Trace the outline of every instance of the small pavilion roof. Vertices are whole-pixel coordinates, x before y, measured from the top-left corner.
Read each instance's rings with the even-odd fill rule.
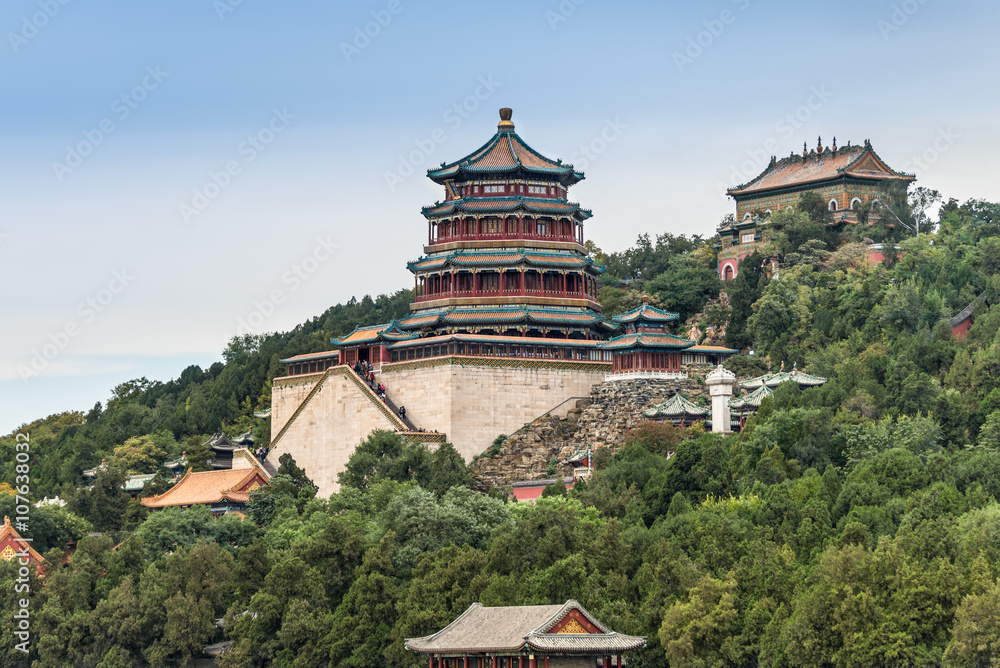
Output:
[[[82,475],[87,478],[96,478],[99,473],[107,468],[106,460],[102,459],[101,464],[98,465],[90,469],[83,470]]]
[[[736,410],[758,409],[765,398],[773,394],[773,390],[765,384],[760,386],[752,392],[737,399],[731,399],[729,403],[729,409]]]
[[[238,452],[247,460],[250,466],[243,468],[224,469],[194,473],[190,469],[184,477],[165,493],[140,500],[143,506],[153,508],[217,503],[226,500],[240,503],[246,503],[252,490],[270,481],[270,476],[257,459],[244,448]]]
[[[689,348],[693,345],[692,341],[668,333],[652,332],[638,332],[618,336],[606,341],[603,347],[609,350],[626,350],[630,348],[636,348],[657,349],[675,351]]]
[[[417,335],[405,332],[399,329],[397,321],[385,324],[363,327],[359,326],[345,337],[330,339],[333,344],[340,346],[347,346],[369,344],[379,341],[385,342],[387,344],[413,338]]]
[[[950,319],[950,325],[954,327],[971,318],[976,308],[981,304],[985,304],[987,301],[987,293],[984,291],[958,314]]]
[[[628,323],[645,321],[654,323],[663,324],[677,320],[680,314],[673,312],[665,311],[649,305],[644,296],[644,302],[639,306],[625,313],[613,317],[612,320],[617,323]]]
[[[528,146],[516,133],[511,119],[512,110],[504,107],[500,112],[501,121],[496,134],[485,144],[468,155],[451,163],[442,163],[439,168],[428,170],[428,177],[439,184],[452,179],[461,180],[504,176],[519,173],[529,176],[541,177],[568,185],[578,182],[584,178],[583,173],[575,171],[572,165],[549,159]]]
[[[279,360],[282,363],[293,363],[323,359],[334,357],[339,358],[340,352],[336,350],[332,350],[328,351],[302,354]]]
[[[501,214],[522,211],[540,214],[559,215],[573,215],[582,221],[592,217],[592,211],[581,207],[578,203],[559,200],[513,195],[493,197],[470,196],[438,203],[422,208],[422,214],[427,217],[449,216],[459,212],[478,214],[496,213]]]
[[[33,548],[30,542],[22,542],[22,537],[12,525],[9,516],[5,516],[3,525],[0,528],[0,558],[9,560],[14,558],[9,552],[22,552],[24,547],[27,546],[29,557],[40,571],[45,563],[43,556]]]
[[[667,401],[650,408],[643,411],[643,415],[648,418],[700,417],[707,416],[710,412],[687,399],[681,394],[677,393]]]
[[[798,370],[796,365],[791,372],[780,371],[776,373],[770,373],[740,382],[739,385],[742,389],[755,389],[765,385],[773,389],[784,382],[794,382],[798,383],[800,387],[811,387],[821,385],[828,381],[826,378],[806,374]]]
[[[126,492],[138,492],[142,490],[146,483],[154,478],[156,474],[141,474],[139,475],[134,475],[128,476],[124,484],[124,488]]]
[[[187,467],[188,463],[188,459],[185,451],[182,456],[174,460],[164,462],[163,466],[168,469],[173,470],[182,469]]]
[[[405,640],[405,647],[409,650],[426,653],[492,652],[515,652],[528,648],[549,652],[584,654],[610,652],[622,652],[644,647],[645,637],[618,634],[603,625],[574,599],[560,605],[485,607],[475,602],[452,623],[433,635]]]
[[[217,432],[205,443],[210,449],[216,452],[232,452],[238,449],[240,446],[233,442],[222,432]]]
[[[863,145],[859,145],[836,148],[835,141],[833,150],[819,146],[804,156],[793,154],[781,160],[773,159],[766,169],[751,181],[728,190],[728,195],[738,198],[747,195],[785,188],[818,183],[845,176],[872,179],[896,179],[910,181],[915,179],[914,175],[892,170],[874,151],[867,139]]]
[[[722,346],[704,345],[696,345],[687,349],[687,352],[692,353],[715,353],[731,355],[739,353],[739,349],[733,349]]]

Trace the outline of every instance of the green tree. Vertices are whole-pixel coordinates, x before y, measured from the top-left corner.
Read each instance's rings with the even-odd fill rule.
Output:
[[[302,468],[297,465],[293,456],[289,453],[283,453],[279,458],[279,466],[276,475],[287,475],[299,490],[310,488],[315,492],[317,487]]]
[[[404,639],[425,636],[436,632],[449,624],[479,599],[489,580],[486,555],[482,551],[469,546],[450,546],[437,551],[425,553],[416,566],[405,595],[400,597],[397,607],[398,616],[392,631],[390,642],[386,650],[386,656],[391,665],[419,667],[424,665],[425,660],[422,656],[404,649]]]
[[[966,430],[969,417],[969,413],[964,401],[958,392],[954,389],[945,391],[938,395],[934,408],[934,417],[941,426],[942,439],[949,451],[953,452],[967,444],[967,434]]]
[[[349,666],[353,668],[380,668],[385,665],[385,655],[391,640],[391,632],[397,618],[397,589],[393,579],[394,573],[391,558],[393,535],[390,531],[381,539],[378,545],[368,550],[357,572],[357,576],[333,617],[332,626],[326,638],[329,649],[329,658],[334,665]]]
[[[731,307],[731,317],[726,330],[726,345],[732,348],[742,349],[751,346],[754,341],[753,335],[747,331],[747,323],[754,312],[753,305],[760,297],[769,282],[766,266],[767,256],[756,251],[746,257],[740,262],[738,275],[726,287]]]
[[[706,575],[691,589],[688,601],[675,603],[666,611],[659,632],[659,638],[670,664],[679,668],[690,667],[720,668],[729,665],[725,645],[736,629],[739,614],[736,607],[737,597],[737,584],[730,573],[724,580],[718,580]]]
[[[400,435],[384,430],[376,430],[357,446],[349,459],[344,471],[338,475],[338,480],[342,486],[365,490],[382,480],[394,480],[400,482],[414,480],[421,484],[426,484],[429,475],[431,455],[424,444],[407,444]]]
[[[99,471],[91,487],[80,490],[70,504],[70,509],[90,522],[97,531],[115,531],[122,528],[131,497],[124,490],[126,475],[124,470],[115,466],[110,466]]]
[[[944,654],[944,665],[951,667],[981,666],[988,667],[1000,666],[1000,585],[994,581],[980,593],[966,596],[956,610],[954,625],[951,630],[952,639]]]
[[[426,483],[429,489],[440,497],[453,487],[459,486],[471,488],[475,485],[475,481],[463,458],[451,443],[443,443],[431,454]]]

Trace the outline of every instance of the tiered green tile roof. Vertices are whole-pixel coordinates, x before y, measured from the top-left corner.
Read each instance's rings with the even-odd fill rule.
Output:
[[[687,399],[681,394],[677,393],[667,401],[650,408],[643,411],[644,416],[651,419],[662,418],[701,417],[707,416],[709,411],[701,407]]]
[[[740,382],[739,385],[742,389],[755,389],[765,385],[770,388],[774,388],[783,383],[788,382],[795,382],[801,387],[811,387],[821,385],[828,381],[826,378],[806,374],[798,370],[796,366],[792,371],[788,372],[781,371],[776,373],[770,373],[744,381]]]
[[[461,269],[469,268],[530,266],[535,267],[578,268],[587,267],[598,273],[605,272],[605,267],[596,263],[592,258],[568,251],[552,251],[515,248],[477,251],[453,251],[435,254],[429,257],[423,257],[406,265],[413,273],[419,270],[438,269],[446,266]]]
[[[451,163],[442,163],[438,169],[428,170],[428,177],[441,185],[451,179],[495,178],[499,176],[545,177],[549,180],[557,181],[565,185],[575,184],[584,178],[583,172],[576,172],[571,164],[563,164],[561,160],[552,160],[540,154],[529,146],[516,134],[511,118],[511,108],[500,109],[501,120],[496,134],[485,144],[470,154]]]

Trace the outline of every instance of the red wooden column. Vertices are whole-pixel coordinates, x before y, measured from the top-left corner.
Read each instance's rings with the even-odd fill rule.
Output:
[[[604,668],[611,668],[611,657],[609,656],[605,656],[603,662],[603,664]]]
[[[519,668],[525,668],[524,663],[524,656],[522,655],[523,656],[519,656]]]
[[[467,654],[464,658],[464,668],[469,668],[469,658]]]

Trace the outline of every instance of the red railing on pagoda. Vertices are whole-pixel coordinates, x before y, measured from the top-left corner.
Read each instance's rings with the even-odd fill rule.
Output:
[[[524,297],[539,297],[559,299],[581,299],[596,300],[596,296],[582,289],[577,291],[563,290],[521,289],[481,290],[444,290],[437,292],[430,292],[426,288],[422,289],[418,286],[416,292],[416,302],[421,302],[452,298]]]
[[[524,240],[573,242],[583,244],[583,225],[574,221],[546,219],[509,219],[491,222],[496,225],[496,229],[491,229],[492,225],[484,227],[486,219],[464,219],[443,223],[431,222],[428,227],[428,245],[461,241],[489,241]]]

